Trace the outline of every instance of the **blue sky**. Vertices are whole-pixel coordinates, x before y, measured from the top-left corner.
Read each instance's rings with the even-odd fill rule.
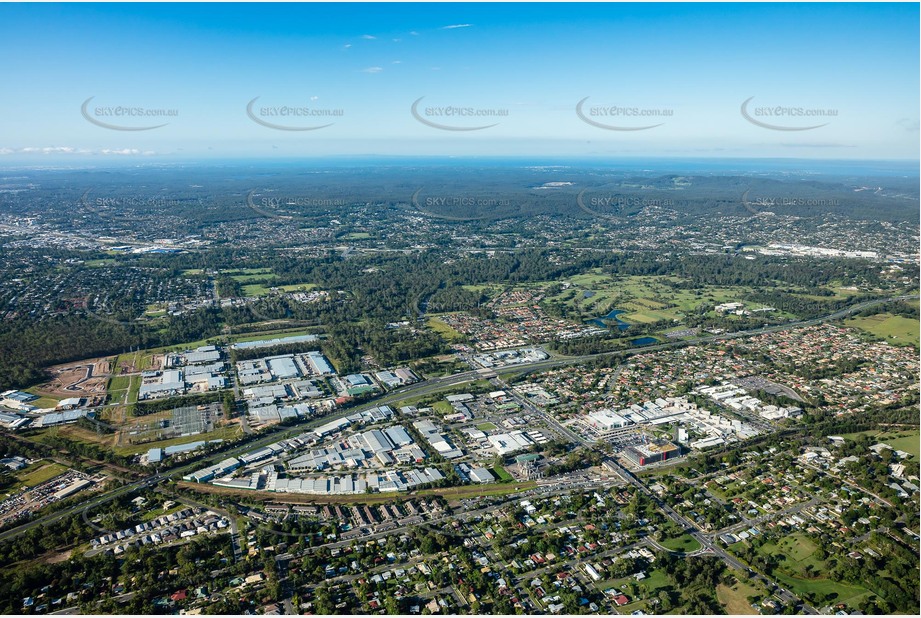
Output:
[[[6,95],[0,99],[0,162],[17,160],[184,159],[202,157],[310,157],[348,154],[633,157],[775,157],[839,159],[919,159],[919,65],[918,4],[372,4],[0,5],[0,74]],[[174,117],[105,116],[106,108],[175,110]],[[273,109],[286,106],[328,116],[272,116]],[[486,116],[437,115],[444,108],[457,108]],[[101,127],[93,121],[122,128],[167,125],[142,132]],[[290,128],[331,125],[311,131],[278,130],[257,121]],[[747,115],[770,129],[744,118],[740,107],[748,99]],[[575,106],[584,99],[581,119]],[[422,96],[414,117],[410,108]]]

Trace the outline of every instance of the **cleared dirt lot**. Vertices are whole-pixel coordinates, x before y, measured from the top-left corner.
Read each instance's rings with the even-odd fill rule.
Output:
[[[105,397],[107,381],[111,373],[114,357],[103,358],[91,359],[50,367],[48,370],[51,376],[50,380],[35,389],[40,394],[58,398],[81,397]]]

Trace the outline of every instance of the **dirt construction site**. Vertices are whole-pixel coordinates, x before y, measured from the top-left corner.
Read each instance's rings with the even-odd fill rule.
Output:
[[[59,398],[86,397],[90,405],[94,405],[94,401],[102,404],[105,398],[107,381],[111,373],[113,357],[84,360],[74,363],[54,366],[48,369],[52,379],[38,387],[39,393],[52,397]]]

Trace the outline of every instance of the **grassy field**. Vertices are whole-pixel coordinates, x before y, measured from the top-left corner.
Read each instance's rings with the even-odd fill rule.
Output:
[[[124,391],[130,388],[132,377],[130,376],[114,376],[111,377],[107,386],[107,390],[110,392],[117,391]]]
[[[68,471],[66,466],[46,460],[41,460],[17,472],[14,476],[20,481],[22,486],[30,488],[45,482],[55,477]]]
[[[811,598],[822,597],[830,594],[835,595],[834,603],[842,602],[854,607],[864,597],[869,594],[867,590],[861,587],[835,582],[826,578],[802,579],[778,572],[775,578],[799,596],[807,595]]]
[[[487,422],[476,425],[476,429],[483,431],[491,431],[497,429],[496,425],[490,422]]]
[[[150,364],[148,359],[145,366],[145,355],[142,351],[130,352],[132,353],[121,354],[117,356],[113,365],[113,375],[120,375],[123,371],[130,372],[140,371]]]
[[[427,320],[427,325],[444,339],[448,342],[464,341],[464,336],[447,324],[436,318],[432,317]]]
[[[88,260],[83,263],[87,267],[96,268],[106,266],[110,266],[116,264],[116,260],[109,258],[102,259]]]
[[[161,354],[168,351],[192,349],[202,346],[209,345],[213,345],[219,342],[224,338],[220,336],[215,336],[209,338],[187,343],[180,345],[175,345],[163,346],[146,350],[147,353],[154,354]]]
[[[167,311],[167,306],[164,304],[151,304],[145,309],[144,315],[153,318],[162,317],[166,315]]]
[[[443,497],[447,500],[458,500],[465,498],[484,496],[494,496],[505,495],[535,488],[537,486],[536,481],[526,481],[521,483],[485,486],[477,485],[473,485],[436,489],[427,489],[414,492],[418,495],[439,495]]]
[[[35,388],[26,389],[23,391],[40,397],[36,400],[27,403],[40,409],[45,409],[54,408],[59,404],[60,400],[46,395],[41,395]]]
[[[123,406],[109,406],[98,410],[97,418],[101,421],[113,425],[122,425],[127,419],[127,407]]]
[[[663,546],[674,551],[689,552],[693,552],[700,548],[700,543],[688,534],[685,534],[675,538],[664,539],[664,540],[658,542]]]
[[[139,377],[132,380],[132,384],[129,390],[128,400],[127,403],[129,404],[133,404],[138,402],[139,392],[141,385],[142,379]],[[133,405],[132,408],[133,411]]]
[[[82,442],[104,447],[109,448],[113,446],[116,438],[116,434],[98,434],[92,431],[73,424],[54,426],[40,434],[35,439],[40,442],[45,442],[46,437],[59,437],[78,442]]]
[[[921,442],[918,441],[921,436],[918,432],[914,432],[904,435],[900,434],[901,437],[886,440],[886,443],[893,447],[895,449],[911,453],[916,460],[921,456]]]
[[[256,334],[238,335],[228,337],[228,340],[235,343],[264,340],[312,334],[317,334],[317,328],[289,328],[270,331],[265,331]]]
[[[631,585],[634,585],[644,599],[654,598],[660,590],[674,588],[674,583],[662,569],[654,569],[647,572],[647,577],[638,582],[632,577],[602,581],[595,584],[597,590],[603,592],[611,587],[623,592],[629,594]],[[629,603],[619,610],[621,614],[629,614],[636,610],[647,610],[648,606],[646,600],[640,600]]]
[[[658,569],[654,569],[647,573],[647,578],[643,580],[639,583],[640,587],[644,589],[649,593],[654,594],[658,592],[659,590],[671,587],[674,584],[664,570]]]
[[[273,271],[269,268],[243,268],[239,269],[226,269],[221,271],[221,274],[230,276],[240,282],[245,282],[247,277],[252,278],[259,278],[274,277],[275,275]]]
[[[316,284],[310,283],[305,283],[301,284],[292,284],[280,286],[276,286],[280,289],[286,292],[309,291],[316,288]]]
[[[140,516],[139,520],[143,522],[148,522],[162,516],[171,514],[187,508],[185,504],[178,503],[166,510],[163,509],[161,504],[154,507]]]
[[[252,283],[250,284],[243,285],[242,289],[244,297],[254,297],[269,295],[270,289],[263,283]]]
[[[312,330],[301,327],[294,328],[267,330],[251,332],[244,335],[216,336],[179,345],[164,346],[150,349],[145,351],[145,355],[160,354],[168,351],[193,349],[201,346],[218,344],[223,341],[239,342],[264,339],[268,339],[299,334],[306,334],[312,332]],[[151,363],[148,360],[145,368]]]
[[[825,296],[813,294],[803,291],[793,293],[799,298],[817,301],[839,300],[851,297],[859,293],[858,291],[841,289],[831,286],[827,286],[822,288],[833,292],[833,296]]]
[[[780,543],[769,542],[764,544],[759,548],[759,552],[767,556],[776,555],[780,557],[785,566],[789,570],[793,570],[797,569],[797,563],[812,555],[816,548],[815,544],[810,541],[800,534],[795,534],[786,539],[782,539]],[[791,554],[791,546],[795,551]]]
[[[498,478],[499,482],[509,482],[514,481],[514,477],[510,474],[504,468],[500,466],[493,467],[489,470]]]
[[[831,580],[820,575],[826,571],[825,562],[815,556],[817,546],[803,534],[795,533],[783,538],[778,544],[766,543],[758,549],[765,555],[773,555],[781,557],[780,568],[775,574],[777,580],[798,595],[806,595],[811,599],[824,598],[824,595],[832,594],[836,595],[834,601],[847,603],[851,606],[868,593],[864,588]],[[813,576],[806,576],[803,572],[806,567],[812,567]]]
[[[918,320],[884,313],[872,316],[852,318],[846,321],[845,325],[858,328],[895,345],[911,345],[919,348],[919,338],[921,338],[921,324]]]
[[[750,596],[759,596],[759,591],[755,588],[749,585],[738,582],[732,586],[728,586],[724,584],[719,584],[716,590],[717,598],[726,610],[727,614],[734,615],[756,615],[760,613],[753,608],[747,599]]]
[[[793,561],[801,565],[810,564],[816,567],[824,566],[823,562],[811,559],[817,548],[814,542],[802,535],[798,534],[793,534],[782,539],[778,545],[778,549],[785,557],[787,561]]]
[[[346,240],[355,240],[366,239],[371,238],[371,234],[367,232],[353,232],[345,235],[346,236],[341,237]]]
[[[488,284],[469,284],[460,286],[467,291],[478,292],[484,292],[491,297],[501,289],[499,286]]]
[[[884,442],[896,449],[912,454],[915,459],[921,458],[921,432],[917,431],[901,431],[873,430],[848,434],[844,434],[842,437],[853,440],[862,435],[868,436],[874,441]]]
[[[739,299],[751,291],[745,287],[723,287],[707,286],[699,290],[674,289],[668,284],[680,281],[677,277],[646,276],[617,277],[605,274],[597,270],[568,278],[571,288],[547,299],[561,301],[571,306],[578,306],[586,314],[601,314],[612,309],[619,309],[626,312],[618,317],[627,322],[642,323],[681,320],[684,314],[703,304],[710,306]],[[593,292],[589,298],[584,297],[584,291]]]

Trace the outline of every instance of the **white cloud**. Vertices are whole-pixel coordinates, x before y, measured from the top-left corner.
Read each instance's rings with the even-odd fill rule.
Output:
[[[346,44],[342,47],[345,49],[348,49],[352,47],[352,44],[348,43],[350,44]]]
[[[444,30],[463,28],[467,28],[472,26],[472,24],[454,24],[450,25],[444,26],[439,29]]]
[[[136,148],[108,149],[93,150],[84,148],[79,148],[68,146],[60,146],[42,147],[28,146],[30,147],[14,148],[4,147],[0,149],[0,155],[24,154],[47,155],[55,154],[93,156],[97,155],[110,156],[158,155],[156,151],[142,151]]]
[[[362,68],[362,72],[373,74],[379,73],[383,71],[383,68],[378,66],[374,66],[363,69]]]
[[[143,153],[138,149],[133,149],[125,148],[123,149],[118,149],[114,150],[110,149],[104,149],[98,152],[99,154],[108,155],[117,155],[121,156],[128,155],[137,155]]]
[[[26,147],[19,149],[19,152],[27,154],[89,154],[90,151],[83,149],[79,149],[68,146],[57,146],[53,147]]]
[[[360,38],[367,40],[374,40],[378,37],[376,37],[372,35],[365,34]]]

